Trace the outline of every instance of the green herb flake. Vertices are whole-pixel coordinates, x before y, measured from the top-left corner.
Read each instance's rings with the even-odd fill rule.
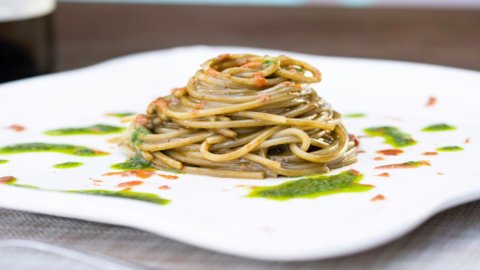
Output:
[[[464,148],[457,146],[443,146],[445,147],[440,147],[436,149],[437,151],[442,152],[450,152],[463,151],[464,149]]]
[[[430,125],[428,126],[423,128],[422,131],[427,132],[434,132],[449,131],[456,130],[456,127],[450,125],[445,123],[438,123],[440,124],[436,124]]]
[[[83,194],[111,197],[114,197],[126,199],[132,199],[162,205],[169,204],[170,200],[162,198],[154,194],[141,192],[137,192],[125,190],[121,191],[99,190],[73,190],[68,192]]]
[[[358,172],[351,170],[334,175],[319,175],[303,177],[297,180],[285,182],[279,185],[254,188],[246,197],[257,197],[278,200],[286,200],[294,198],[315,198],[321,196],[347,192],[362,192],[367,191],[373,188],[372,186],[357,183],[364,177]]]
[[[118,112],[116,113],[106,113],[105,116],[107,116],[121,118],[133,115],[135,115],[135,113],[129,112]]]
[[[345,118],[362,118],[366,117],[366,114],[362,113],[350,113],[352,114],[347,114],[341,115]]]
[[[364,129],[365,133],[371,136],[379,136],[385,139],[384,143],[391,145],[397,148],[407,147],[408,146],[415,145],[417,142],[408,134],[403,132],[399,129],[395,127],[387,126],[383,126],[381,127],[375,127]]]
[[[154,169],[151,164],[151,163],[147,161],[140,156],[139,156],[128,159],[127,161],[126,161],[122,163],[118,163],[111,165],[111,168],[121,170],[130,170],[149,169]]]
[[[101,156],[108,155],[108,153],[93,149],[82,146],[73,145],[67,144],[56,144],[35,142],[33,143],[28,143],[18,144],[0,147],[0,154],[16,154],[36,152],[53,152],[66,154],[86,157]]]
[[[61,136],[84,135],[105,135],[123,132],[126,129],[122,127],[100,124],[89,126],[85,127],[65,128],[50,130],[43,133],[51,136]]]
[[[65,163],[61,163],[53,165],[54,168],[62,169],[66,169],[79,167],[83,165],[83,163],[81,162],[63,162]]]

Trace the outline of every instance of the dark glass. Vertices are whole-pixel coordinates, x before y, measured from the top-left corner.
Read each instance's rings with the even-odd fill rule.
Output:
[[[54,59],[53,52],[53,33],[52,24],[53,17],[51,13],[46,15],[38,17],[20,20],[0,22],[0,83],[47,73],[52,72]]]

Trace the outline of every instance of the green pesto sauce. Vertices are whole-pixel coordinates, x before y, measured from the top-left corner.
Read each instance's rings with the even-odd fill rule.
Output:
[[[142,137],[145,135],[151,134],[151,133],[147,128],[143,127],[138,127],[132,132],[131,139],[131,143],[136,146],[139,146],[142,142]]]
[[[464,150],[464,148],[457,146],[443,146],[445,147],[440,147],[436,149],[437,151],[442,152],[451,152],[460,151]]]
[[[0,160],[0,164],[5,164],[9,162],[9,160],[1,159]]]
[[[93,195],[122,198],[138,200],[146,202],[158,204],[162,205],[169,204],[170,200],[162,198],[154,194],[149,193],[129,191],[127,190],[121,191],[99,190],[73,190],[68,192],[76,193]]]
[[[385,139],[384,143],[391,145],[397,148],[407,147],[408,146],[415,145],[416,141],[408,134],[403,132],[399,129],[395,127],[387,126],[380,127],[373,127],[365,129],[364,130],[365,133],[371,136],[380,136]]]
[[[108,113],[104,115],[113,117],[122,118],[128,116],[135,115],[135,113],[129,112],[118,112],[114,113]]]
[[[426,166],[430,166],[429,163],[424,162],[426,161],[409,161],[407,162],[401,163],[400,165],[416,167]]]
[[[63,162],[65,163],[61,163],[53,165],[54,168],[62,169],[66,169],[79,167],[83,165],[83,163],[81,162]]]
[[[449,125],[445,123],[438,123],[440,124],[435,124],[427,126],[422,129],[422,131],[428,132],[432,132],[449,131],[456,130],[456,127]]]
[[[82,146],[73,145],[67,144],[55,144],[35,142],[33,143],[28,143],[18,144],[0,147],[0,154],[17,154],[35,152],[53,152],[86,157],[101,156],[108,155],[108,153]]]
[[[118,163],[111,165],[111,168],[121,170],[129,170],[148,169],[154,169],[151,164],[151,163],[139,156],[128,159],[127,161],[126,161],[122,163]]]
[[[362,118],[366,117],[366,114],[362,113],[354,113],[350,114],[347,114],[341,115],[345,118]]]
[[[259,187],[253,189],[251,193],[246,196],[249,197],[257,197],[278,200],[286,200],[294,198],[315,198],[321,196],[329,195],[348,192],[362,192],[370,190],[372,186],[360,184],[358,183],[362,178],[364,176],[355,174],[350,171],[346,171],[335,175],[319,175],[303,177],[298,180],[290,181],[275,186]]]
[[[125,130],[123,127],[114,126],[101,124],[89,126],[85,127],[69,128],[55,129],[44,132],[44,134],[52,136],[60,136],[83,135],[106,135],[115,133],[119,133]]]

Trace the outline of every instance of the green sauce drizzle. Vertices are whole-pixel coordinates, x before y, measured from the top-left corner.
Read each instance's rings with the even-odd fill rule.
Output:
[[[142,142],[142,138],[144,135],[148,135],[152,133],[146,128],[144,127],[138,127],[132,132],[131,139],[131,143],[136,146],[139,146]]]
[[[101,156],[108,155],[108,153],[93,149],[82,146],[73,145],[67,144],[56,144],[33,142],[35,143],[28,143],[18,144],[6,146],[0,148],[0,154],[17,154],[33,152],[53,152],[86,157]]]
[[[408,134],[403,132],[399,129],[395,127],[387,126],[383,126],[381,127],[375,127],[364,129],[365,133],[371,136],[380,136],[385,139],[384,143],[391,145],[397,148],[407,147],[408,146],[415,145],[416,141]]]
[[[339,193],[350,192],[363,192],[372,189],[372,186],[357,183],[364,177],[352,171],[346,171],[335,175],[324,175],[308,176],[298,180],[290,181],[275,186],[259,187],[255,188],[247,197],[258,197],[279,200],[286,200],[294,198],[312,198]]]
[[[119,112],[115,113],[107,113],[104,115],[113,117],[122,118],[128,116],[135,115],[135,113],[129,112]]]
[[[154,169],[151,165],[151,163],[147,161],[140,156],[139,156],[129,159],[122,163],[118,163],[111,165],[111,168],[121,170],[130,170],[149,169]]]
[[[457,146],[443,146],[445,147],[440,147],[436,149],[437,151],[442,152],[451,152],[460,151],[464,150],[464,148]]]
[[[347,114],[341,115],[345,118],[362,118],[366,117],[366,114],[362,113],[354,113],[350,114]]]
[[[84,164],[81,162],[64,162],[66,163],[61,163],[53,165],[54,168],[63,169],[74,168],[82,166]]]
[[[62,136],[83,135],[104,135],[116,133],[120,133],[126,129],[122,127],[100,124],[96,124],[98,125],[86,126],[88,127],[69,128],[55,129],[44,132],[44,134],[52,136]]]
[[[1,183],[3,184],[11,186],[26,188],[35,189],[39,189],[38,187],[30,185],[22,184],[18,184],[18,179],[14,178],[13,179],[7,182]]]
[[[124,191],[97,190],[73,190],[68,192],[83,194],[103,196],[112,197],[116,197],[121,198],[138,200],[146,202],[153,203],[161,205],[169,204],[170,200],[162,198],[154,194],[141,192],[136,192],[124,190]]]
[[[0,160],[0,164],[5,164],[9,162],[9,160],[1,159]]]
[[[428,126],[423,128],[422,131],[427,132],[432,132],[449,131],[456,130],[456,127],[449,125],[445,123],[438,123],[440,124],[436,124],[430,125]]]

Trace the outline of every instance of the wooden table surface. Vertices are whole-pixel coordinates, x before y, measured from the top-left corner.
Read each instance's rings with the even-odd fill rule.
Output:
[[[393,59],[446,65],[480,70],[480,11],[457,10],[353,9],[310,7],[291,8],[182,6],[107,4],[68,4],[60,3],[55,20],[57,39],[57,71],[74,69],[130,53],[193,44],[232,45],[262,47],[318,54]],[[233,257],[204,250],[134,229],[10,210],[0,209],[0,239],[15,238],[40,240],[96,254],[111,256],[153,269],[305,269],[480,269],[479,251],[480,241],[480,202],[475,202],[446,211],[436,216],[408,235],[387,245],[355,255],[323,261],[292,263],[264,262]],[[13,259],[0,255],[0,269],[6,269],[1,264]]]

